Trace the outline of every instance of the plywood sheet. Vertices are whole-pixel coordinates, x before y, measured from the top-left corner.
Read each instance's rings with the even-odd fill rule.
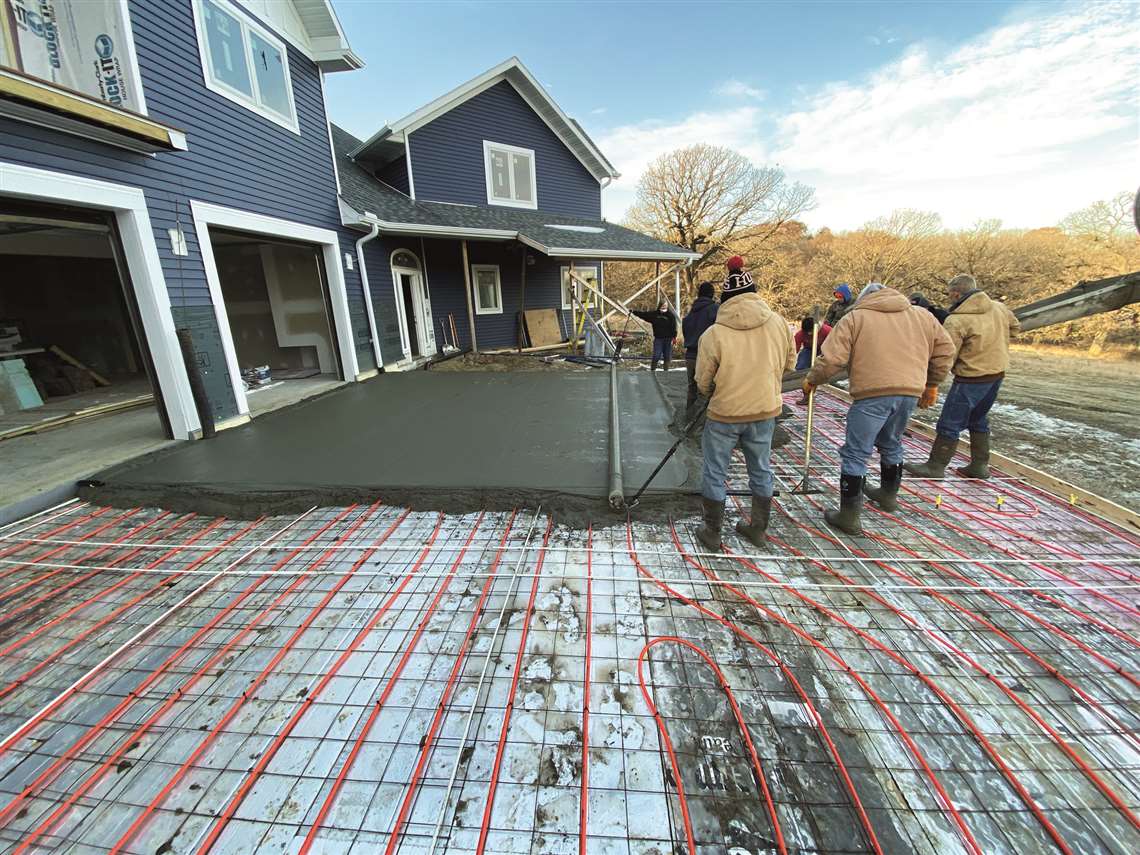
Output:
[[[557,309],[531,309],[524,312],[526,327],[531,346],[540,346],[556,344],[563,341],[563,334],[558,320]]]

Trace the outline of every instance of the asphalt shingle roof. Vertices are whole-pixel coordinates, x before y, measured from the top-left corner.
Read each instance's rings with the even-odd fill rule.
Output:
[[[331,128],[343,200],[359,212],[368,212],[385,222],[441,228],[468,229],[488,229],[510,231],[550,249],[582,251],[596,250],[602,253],[654,253],[674,258],[685,253],[684,249],[610,222],[528,210],[463,205],[414,200],[377,179],[348,155],[362,142],[334,124]]]

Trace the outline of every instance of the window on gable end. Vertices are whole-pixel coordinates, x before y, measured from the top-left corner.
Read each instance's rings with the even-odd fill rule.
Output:
[[[533,209],[537,208],[537,197],[535,162],[535,154],[532,150],[484,140],[484,150],[488,204]]]

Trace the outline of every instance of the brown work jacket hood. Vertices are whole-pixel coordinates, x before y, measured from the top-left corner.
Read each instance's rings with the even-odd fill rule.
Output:
[[[720,305],[715,323],[699,338],[695,381],[701,393],[709,397],[708,418],[717,421],[735,423],[759,421],[775,417],[782,409],[782,375],[794,368],[795,356],[792,337],[787,322],[754,292],[732,298]]]
[[[986,382],[1001,379],[1008,368],[1009,336],[1020,328],[1018,320],[1004,304],[993,300],[982,291],[975,291],[950,312],[944,325],[954,344],[955,354],[952,372],[957,379],[969,382]]]
[[[850,394],[856,399],[893,395],[918,397],[926,386],[936,386],[947,374],[953,355],[953,345],[947,333],[929,312],[911,304],[902,294],[892,288],[884,288],[860,299],[832,330],[823,345],[820,356],[807,378],[814,384],[823,383],[844,368],[848,369]]]

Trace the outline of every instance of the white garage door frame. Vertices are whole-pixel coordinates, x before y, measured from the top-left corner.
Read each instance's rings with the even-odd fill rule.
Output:
[[[192,216],[234,395],[240,415],[248,416],[250,411],[242,379],[209,233],[211,226],[317,245],[321,249],[333,316],[335,334],[341,359],[342,379],[352,381],[358,380],[359,368],[352,335],[350,316],[337,232],[291,221],[198,201],[190,201]]]
[[[193,401],[185,367],[178,344],[169,296],[162,270],[145,196],[140,188],[7,162],[0,161],[0,195],[49,203],[56,203],[111,212],[115,217],[131,287],[135,295],[145,340],[142,344],[148,349],[174,439],[190,439],[201,426]]]

